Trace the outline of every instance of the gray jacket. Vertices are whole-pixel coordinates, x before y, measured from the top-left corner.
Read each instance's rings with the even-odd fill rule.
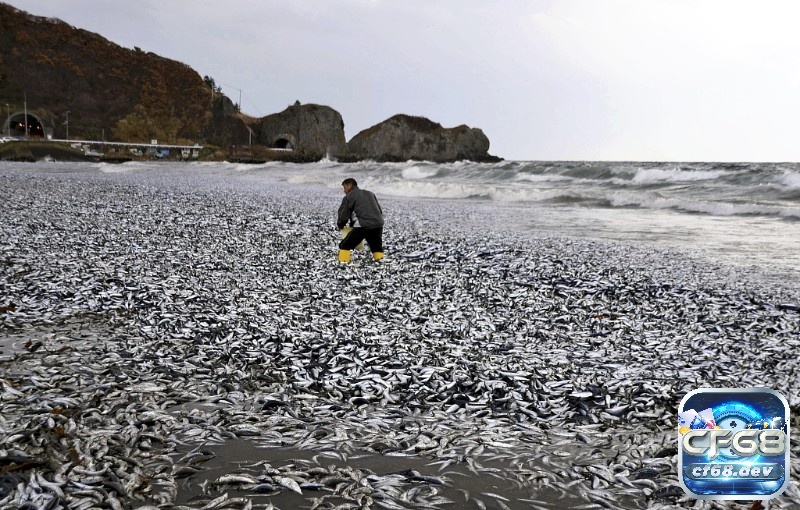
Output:
[[[338,211],[337,227],[341,229],[350,223],[353,227],[374,228],[378,228],[384,225],[382,210],[375,196],[372,192],[354,187],[344,197]]]

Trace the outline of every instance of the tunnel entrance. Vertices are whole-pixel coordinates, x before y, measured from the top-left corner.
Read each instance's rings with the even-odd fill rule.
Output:
[[[279,138],[273,143],[273,148],[282,149],[291,149],[293,148],[291,143],[288,139],[284,138]]]
[[[24,137],[26,134],[26,114],[23,112],[18,112],[7,118],[4,125],[3,134],[9,133],[11,137]],[[45,138],[45,131],[40,119],[33,114],[27,112],[27,133],[28,137],[36,137]]]

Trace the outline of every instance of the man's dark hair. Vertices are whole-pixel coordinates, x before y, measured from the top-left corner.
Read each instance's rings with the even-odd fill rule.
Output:
[[[355,179],[351,178],[347,178],[342,182],[342,186],[348,185],[352,185],[353,187],[357,187],[357,183]]]

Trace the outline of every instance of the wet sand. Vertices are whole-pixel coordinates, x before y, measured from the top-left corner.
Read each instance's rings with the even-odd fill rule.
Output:
[[[410,454],[394,455],[379,455],[372,452],[355,452],[350,455],[273,447],[263,448],[251,441],[236,439],[217,446],[208,446],[202,450],[213,453],[214,457],[203,464],[203,470],[186,478],[179,487],[177,504],[186,504],[213,499],[226,492],[232,498],[243,497],[252,498],[254,505],[271,503],[279,508],[298,508],[308,505],[308,499],[331,495],[326,501],[333,505],[344,505],[349,501],[344,498],[336,498],[331,488],[323,486],[305,489],[303,495],[279,487],[262,495],[253,496],[252,488],[237,489],[235,484],[231,485],[215,482],[232,473],[248,473],[254,476],[263,475],[266,464],[291,472],[311,466],[323,467],[329,470],[346,466],[366,476],[372,474],[378,477],[399,476],[407,480],[402,484],[409,489],[426,486],[425,479],[434,481],[430,486],[442,497],[452,501],[445,508],[478,508],[475,498],[481,500],[487,508],[502,508],[497,502],[497,498],[511,509],[530,509],[532,502],[546,508],[564,508],[581,505],[582,499],[547,487],[526,487],[519,483],[512,483],[506,476],[481,475],[471,472],[465,464],[440,467],[432,460]],[[484,466],[502,473],[518,469],[499,459]],[[414,480],[410,473],[411,469],[419,473],[419,480]],[[540,469],[548,469],[542,465]]]

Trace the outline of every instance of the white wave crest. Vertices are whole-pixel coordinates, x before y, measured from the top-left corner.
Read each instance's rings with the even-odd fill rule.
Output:
[[[500,189],[493,188],[490,193],[490,198],[495,201],[500,202],[536,202],[559,201],[578,201],[591,197],[577,195],[573,192],[557,189],[550,189],[518,188],[520,187],[510,188],[505,187]]]
[[[651,209],[671,209],[694,213],[699,213],[720,216],[762,215],[800,218],[800,209],[782,207],[759,204],[738,204],[718,202],[710,202],[687,199],[666,198],[654,195],[638,195],[622,193],[616,193],[609,197],[610,204],[615,207],[637,207]]]
[[[724,175],[724,171],[686,171],[675,169],[643,169],[639,168],[636,172],[632,179],[632,182],[642,184],[662,182],[689,182],[705,180],[712,180]]]
[[[329,185],[332,187],[339,187],[338,179],[333,181],[324,175],[312,173],[305,173],[303,174],[291,175],[286,178],[286,182],[293,184],[320,184]]]
[[[111,163],[102,162],[98,163],[95,163],[97,169],[102,173],[107,173],[111,174],[120,173],[128,173],[136,171],[137,169],[136,163]]]
[[[435,176],[438,172],[438,167],[423,167],[414,165],[403,169],[401,174],[404,179],[413,180],[424,179]]]
[[[226,162],[229,166],[229,170],[235,173],[242,173],[251,172],[260,169],[268,167],[269,163],[254,164],[244,163],[230,163]]]
[[[800,189],[800,173],[789,173],[784,175],[779,179],[781,183],[789,188],[796,189]]]
[[[371,189],[379,193],[391,196],[414,198],[472,199],[477,198],[506,203],[521,202],[533,203],[563,199],[573,200],[582,198],[571,192],[560,189],[540,189],[528,187],[487,185],[486,183],[477,183],[473,184],[411,181],[397,181],[391,183],[373,184]]]
[[[517,181],[534,182],[551,182],[570,181],[575,179],[568,176],[561,175],[555,174],[532,174],[525,173],[521,174],[517,174],[514,179]]]
[[[467,184],[451,183],[441,183],[418,181],[401,181],[391,183],[373,184],[371,191],[391,196],[422,198],[448,198],[452,199],[481,197],[482,198],[490,198],[491,194],[490,187]]]

